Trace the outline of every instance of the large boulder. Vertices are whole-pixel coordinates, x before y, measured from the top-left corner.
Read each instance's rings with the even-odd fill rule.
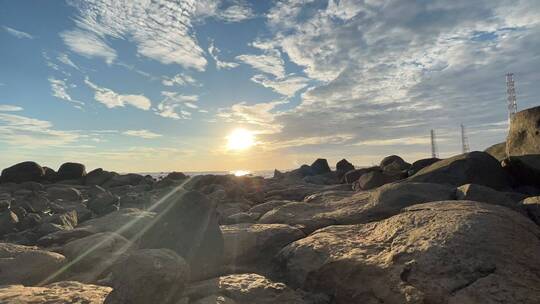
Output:
[[[211,279],[194,283],[187,287],[185,294],[192,302],[212,296],[218,297],[220,296],[226,299],[231,299],[237,304],[273,304],[277,303],[290,304],[302,304],[306,303],[301,294],[288,287],[282,283],[272,281],[261,275],[249,273],[243,274],[234,274]]]
[[[522,207],[526,212],[529,218],[534,221],[537,225],[540,225],[540,196],[535,196],[533,197],[529,197],[520,202],[520,204]]]
[[[326,159],[317,159],[310,166],[313,171],[314,174],[316,175],[323,174],[331,172],[331,170]]]
[[[2,171],[0,181],[4,183],[12,182],[15,183],[20,183],[30,181],[40,181],[44,176],[45,172],[43,168],[38,164],[30,161],[19,163],[3,170]]]
[[[155,213],[133,208],[126,208],[106,215],[101,217],[89,220],[80,225],[75,229],[83,229],[93,233],[108,232],[114,232],[119,234],[130,240],[136,239],[151,223],[155,215]]]
[[[283,224],[237,224],[233,225],[222,225],[221,228],[224,239],[224,262],[236,268],[244,270],[246,266],[256,266],[253,270],[262,268],[268,266],[273,257],[284,247],[294,241],[302,238],[306,236],[304,232],[294,227]]]
[[[506,143],[506,153],[509,159],[505,161],[505,166],[520,183],[529,184],[539,186],[540,170],[540,106],[517,112],[511,120]]]
[[[164,249],[146,249],[136,251],[120,261],[113,266],[112,275],[112,285],[114,289],[107,297],[104,304],[146,304],[150,303],[171,304],[177,304],[181,298],[186,284],[189,280],[190,273],[189,268],[186,262],[172,250]]]
[[[265,214],[258,220],[262,224],[279,223],[291,225],[300,225],[305,233],[310,233],[319,228],[337,224],[342,224],[364,223],[384,219],[399,213],[401,209],[412,205],[434,201],[454,199],[454,188],[446,185],[423,183],[395,183],[386,185],[368,192],[360,192],[337,201],[330,201],[318,204],[302,202],[295,202],[283,205]]]
[[[61,251],[70,262],[68,269],[78,281],[87,282],[95,282],[104,275],[117,260],[125,253],[132,249],[132,243],[120,235],[112,232],[106,232],[88,236],[69,242],[62,247]]]
[[[375,167],[362,168],[349,171],[344,175],[344,182],[348,184],[352,184],[358,180],[362,175],[370,172],[377,171],[379,172],[383,170],[378,166],[373,166]]]
[[[489,154],[499,161],[501,161],[507,157],[506,152],[506,142],[500,142],[502,143],[495,144],[489,147],[484,151]]]
[[[84,165],[79,163],[69,162],[62,164],[58,170],[57,175],[57,179],[61,181],[66,180],[74,180],[82,178],[86,175],[86,169]]]
[[[195,191],[184,192],[180,190],[161,202],[155,209],[158,214],[144,232],[140,240],[140,248],[166,248],[171,249],[187,260],[190,266],[193,277],[197,278],[213,274],[219,270],[222,264],[223,252],[223,237],[219,227],[215,204],[204,195]]]
[[[101,168],[97,168],[89,172],[85,177],[85,185],[90,185],[88,186],[97,185],[99,186],[104,184],[114,176],[116,175],[115,173],[106,171]]]
[[[341,177],[346,173],[350,171],[355,169],[354,165],[345,159],[343,159],[336,163],[336,171],[338,172],[338,176]]]
[[[385,171],[404,171],[408,170],[411,166],[412,165],[406,162],[400,157],[396,155],[386,156],[383,160],[382,159],[379,166]]]
[[[0,302],[6,304],[35,304],[39,303],[56,304],[76,303],[93,304],[102,304],[106,297],[111,291],[110,287],[86,284],[72,281],[63,281],[40,287],[28,287],[21,285],[12,285],[0,286]]]
[[[497,160],[487,153],[476,151],[459,155],[439,161],[421,170],[407,180],[414,182],[424,182],[446,184],[457,186],[473,183],[483,185],[497,190],[509,187],[510,182],[508,177]]]
[[[118,210],[119,202],[119,197],[109,192],[104,192],[106,193],[99,194],[92,198],[87,202],[87,207],[95,213],[99,215],[103,215]]]
[[[353,184],[353,189],[357,191],[373,189],[392,182],[402,179],[402,176],[399,174],[391,174],[386,171],[377,171],[375,170],[361,175],[359,179]]]
[[[514,192],[507,192],[497,191],[488,187],[480,185],[474,184],[467,184],[461,186],[456,189],[456,198],[459,200],[466,200],[482,202],[490,204],[494,204],[499,205],[516,210],[517,211],[522,211],[519,202],[527,197],[523,194]]]
[[[0,236],[1,236],[8,233],[15,232],[19,223],[19,219],[17,215],[13,212],[11,210],[7,209],[7,210],[0,212]]]
[[[446,303],[450,304],[497,303],[518,303],[531,304],[540,302],[540,258],[540,229],[525,217],[504,207],[468,201],[445,201],[412,206],[397,215],[382,221],[358,225],[334,226],[319,230],[306,238],[296,241],[282,250],[280,260],[287,277],[292,286],[302,287],[309,290],[323,291],[332,296],[334,303],[385,303],[389,304],[416,303]]]
[[[425,159],[421,159],[414,162],[411,166],[408,171],[408,175],[411,176],[415,174],[419,171],[426,167],[427,167],[441,160],[438,158],[427,158]]]
[[[0,243],[0,285],[13,284],[17,284],[32,285],[47,282],[51,280],[53,274],[62,269],[65,262],[65,257],[60,254],[47,251],[41,250],[34,246],[26,246],[7,243]]]
[[[82,197],[80,191],[74,188],[68,187],[61,187],[55,186],[47,189],[47,197],[51,200],[55,200],[59,199],[65,201],[70,201],[75,202],[82,201]]]

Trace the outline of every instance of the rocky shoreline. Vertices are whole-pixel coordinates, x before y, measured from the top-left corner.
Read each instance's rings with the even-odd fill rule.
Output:
[[[423,159],[410,164],[395,154],[382,159],[379,166],[357,169],[345,159],[337,163],[334,172],[323,158],[289,172],[275,171],[273,178],[225,175],[188,176],[176,171],[159,180],[138,174],[120,174],[99,169],[87,173],[83,163],[65,163],[56,171],[33,162],[24,162],[3,170],[0,179],[0,303],[71,303],[162,304],[335,303],[540,303],[540,106],[520,112],[512,119],[507,141],[489,148],[484,152],[476,151],[444,159]]]

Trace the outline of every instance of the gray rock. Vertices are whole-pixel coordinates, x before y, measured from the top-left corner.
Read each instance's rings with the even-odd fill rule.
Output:
[[[114,211],[118,210],[119,197],[110,193],[111,192],[107,192],[98,195],[87,202],[87,207],[95,213],[99,215],[110,213]]]
[[[2,171],[0,180],[4,183],[8,182],[19,183],[30,181],[39,181],[43,178],[45,173],[42,167],[38,164],[34,162],[28,161],[26,162],[19,163],[3,170]]]
[[[500,205],[509,208],[516,210],[514,211],[522,212],[520,207],[519,202],[525,198],[526,196],[522,194],[513,192],[505,192],[497,191],[488,187],[480,185],[472,184],[467,184],[461,186],[456,189],[456,196],[458,200],[466,200],[482,202],[492,204]]]
[[[85,177],[85,185],[90,185],[88,186],[97,185],[99,186],[104,184],[114,176],[117,174],[115,173],[106,171],[101,168],[97,168],[99,169],[95,169],[88,173]]]
[[[382,159],[379,166],[380,166],[382,170],[387,171],[404,171],[408,170],[411,166],[412,165],[406,162],[400,157],[396,155],[386,156],[383,160]]]
[[[310,167],[315,175],[323,174],[331,172],[331,170],[326,159],[318,159],[314,161]]]
[[[72,279],[88,283],[95,282],[104,275],[117,260],[124,254],[132,250],[133,244],[119,234],[108,232],[90,235],[76,240],[68,242],[62,247],[61,251],[70,262],[67,270],[72,273]]]
[[[219,271],[223,255],[223,239],[219,227],[215,205],[205,196],[195,191],[184,192],[180,191],[173,194],[155,209],[158,214],[140,239],[140,248],[166,248],[171,249],[187,260],[190,265],[192,278],[201,278]]]
[[[441,160],[438,158],[427,158],[425,159],[421,159],[414,162],[411,166],[408,171],[408,175],[411,176],[412,176],[418,172],[419,171]]]
[[[68,180],[74,180],[83,178],[86,174],[86,169],[84,165],[79,163],[68,162],[63,164],[62,164],[58,170],[57,175],[57,179],[61,181]]]
[[[385,171],[371,171],[360,176],[357,182],[353,183],[353,189],[357,191],[368,190],[373,189],[392,182],[400,180],[402,177],[398,174],[391,175]]]
[[[301,294],[291,289],[283,283],[276,282],[272,281],[261,275],[250,273],[244,274],[235,274],[212,279],[195,283],[189,286],[186,290],[186,295],[192,300],[198,300],[213,295],[220,295],[232,299],[238,304],[273,304],[277,303],[290,304],[302,304],[306,303]]]
[[[497,190],[509,187],[510,182],[509,178],[502,168],[498,161],[490,155],[484,152],[477,151],[459,155],[439,161],[421,170],[414,175],[408,178],[409,181],[416,182],[424,182],[446,184],[456,186],[460,186],[464,184],[480,184]]]
[[[189,280],[190,273],[189,268],[186,262],[172,250],[164,249],[146,249],[136,251],[120,261],[113,266],[112,279],[113,292],[108,295],[104,303],[107,304],[146,304],[150,303],[171,304],[177,304],[181,298],[186,284]]]
[[[19,219],[17,215],[10,210],[7,210],[0,213],[0,236],[1,236],[8,233],[15,232],[18,224],[19,224]]]
[[[50,276],[60,270],[64,264],[65,260],[64,256],[60,254],[41,250],[33,246],[25,246],[6,243],[0,243],[0,285],[13,284],[33,285],[50,280]]]
[[[47,195],[50,200],[54,200],[59,199],[69,201],[82,201],[82,197],[80,191],[74,188],[68,187],[60,187],[54,186],[56,187],[51,187],[47,189]]]
[[[520,202],[520,205],[525,209],[527,214],[530,219],[534,221],[537,225],[540,225],[540,196],[536,196],[534,197],[529,197]]]
[[[38,303],[57,304],[75,303],[94,304],[102,304],[105,298],[111,291],[110,287],[87,284],[83,284],[78,282],[68,281],[63,281],[40,287],[31,287],[20,285],[11,285],[0,287],[0,302],[6,304],[34,304]]]
[[[86,229],[94,233],[105,232],[114,232],[119,234],[130,240],[134,240],[140,236],[141,232],[145,230],[151,223],[155,215],[155,213],[133,208],[126,208],[106,215],[101,217],[89,220],[76,227]]]
[[[351,184],[355,182],[364,174],[374,171],[382,171],[382,169],[378,166],[374,166],[376,167],[362,168],[347,172],[344,176],[344,180],[346,184]]]
[[[496,144],[489,147],[484,151],[489,154],[499,161],[501,161],[507,157],[506,150],[506,142],[503,142]]]
[[[336,163],[336,169],[337,175],[339,179],[342,179],[345,174],[350,171],[355,170],[355,168],[352,163],[349,162],[345,159],[343,159]]]
[[[288,280],[294,287],[302,287],[308,290],[324,291],[333,298],[333,303],[386,303],[390,304],[415,303],[518,303],[531,304],[540,302],[540,276],[538,272],[540,261],[537,257],[540,251],[539,228],[523,216],[504,207],[468,201],[445,201],[412,206],[397,215],[382,221],[358,225],[334,226],[319,230],[306,238],[296,241],[282,250],[279,256]]]

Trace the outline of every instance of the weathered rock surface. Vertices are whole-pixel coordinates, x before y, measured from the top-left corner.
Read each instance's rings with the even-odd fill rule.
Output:
[[[277,303],[290,304],[302,304],[306,303],[301,295],[285,285],[286,284],[274,282],[258,274],[234,274],[191,284],[186,290],[186,295],[192,301],[205,298],[209,296],[222,296],[231,299],[238,304],[273,304]]]
[[[496,144],[489,147],[484,151],[489,154],[499,161],[501,161],[507,157],[506,150],[506,142],[503,142]]]
[[[102,215],[116,211],[119,209],[118,203],[119,201],[119,197],[109,192],[104,192],[106,193],[99,194],[88,201],[87,204],[88,208],[98,215]]]
[[[505,192],[497,191],[488,187],[480,185],[472,184],[467,184],[461,186],[456,189],[456,198],[459,200],[466,200],[482,202],[490,204],[494,204],[499,205],[516,210],[517,211],[521,209],[519,203],[521,200],[525,199],[526,196],[522,194],[513,192]]]
[[[343,177],[346,173],[355,169],[354,165],[345,159],[343,159],[336,163],[336,170],[337,176],[339,179],[343,178]]]
[[[87,221],[77,227],[76,229],[84,229],[94,233],[105,232],[114,232],[119,234],[130,240],[134,239],[149,226],[155,215],[155,213],[133,208],[127,208],[108,214],[104,216]]]
[[[331,170],[326,159],[318,159],[314,161],[310,167],[315,175],[328,173],[332,171]]]
[[[264,268],[264,266],[268,266],[274,256],[284,247],[290,243],[306,236],[305,233],[298,229],[284,224],[238,224],[234,225],[221,225],[224,241],[224,262],[234,267],[241,269],[246,269],[245,266],[249,264],[253,265],[257,268]]]
[[[421,170],[407,180],[414,182],[424,182],[446,184],[456,186],[460,186],[464,184],[480,184],[497,190],[507,188],[510,182],[508,177],[497,160],[487,153],[476,151],[459,155],[439,161]]]
[[[412,165],[406,162],[400,157],[396,155],[392,155],[384,158],[380,163],[380,168],[385,171],[404,171],[408,170],[411,166]]]
[[[86,174],[86,169],[84,165],[79,163],[69,162],[62,164],[58,170],[57,175],[57,179],[61,181],[64,180],[72,180],[79,179],[83,178]]]
[[[303,226],[302,230],[308,233],[320,228],[332,225],[340,224],[364,223],[386,218],[396,214],[403,208],[413,205],[433,201],[454,199],[454,188],[445,185],[424,183],[396,183],[386,185],[370,192],[361,192],[340,200],[319,204],[313,204],[302,202],[289,203],[266,213],[259,219],[259,223],[281,223],[291,225],[299,225]]]
[[[392,182],[400,180],[403,177],[398,174],[390,174],[386,171],[377,171],[375,170],[361,175],[357,182],[353,183],[353,189],[357,191],[368,190],[373,189]]]
[[[146,304],[150,303],[171,304],[177,304],[181,298],[186,284],[189,280],[190,272],[186,261],[171,250],[165,249],[145,249],[136,251],[120,261],[113,266],[112,277],[112,285],[114,289],[107,297],[104,304]]]
[[[515,114],[511,121],[506,143],[506,152],[508,159],[504,161],[505,166],[508,170],[519,182],[536,186],[540,185],[539,179],[540,177],[540,107],[534,107],[519,112]]]
[[[410,207],[400,214],[379,222],[357,225],[327,227],[286,247],[280,254],[284,269],[291,284],[313,290],[323,290],[331,294],[334,303],[446,303],[450,304],[487,303],[538,303],[540,299],[540,261],[537,257],[540,252],[539,228],[523,216],[504,207],[468,201],[449,201],[424,204]]]
[[[117,175],[115,173],[106,171],[101,168],[97,168],[99,169],[95,169],[88,173],[85,177],[85,185],[98,185],[98,186],[102,185],[109,180],[115,175]]]
[[[0,285],[13,284],[35,285],[46,280],[63,266],[66,258],[60,254],[41,250],[34,246],[25,246],[6,243],[0,243]]]
[[[81,201],[82,199],[81,192],[78,190],[74,188],[68,187],[62,187],[54,186],[47,189],[47,197],[51,200],[55,200],[59,199],[65,201]]]
[[[171,249],[187,260],[190,266],[193,277],[202,277],[215,272],[220,268],[223,255],[223,238],[218,223],[215,204],[199,192],[193,191],[185,192],[181,191],[172,195],[169,199],[165,200],[160,208],[156,209],[159,213],[145,231],[140,240],[140,248],[166,248]]]
[[[8,182],[19,183],[30,181],[40,181],[43,177],[45,173],[43,168],[38,164],[34,162],[28,161],[26,162],[19,163],[7,168],[2,170],[0,181],[6,183]]]
[[[120,235],[112,232],[107,232],[103,233],[99,233],[88,236],[69,242],[62,247],[61,251],[69,261],[68,271],[73,272],[78,281],[89,282],[95,282],[106,273],[115,262],[124,254],[132,249],[133,245],[132,243]]]
[[[382,171],[382,169],[378,166],[374,166],[376,167],[362,168],[353,170],[348,172],[344,175],[344,179],[345,183],[350,184],[354,183],[355,182],[364,174],[374,171]]]
[[[55,283],[42,287],[26,287],[22,285],[12,285],[0,286],[0,302],[6,304],[36,304],[40,303],[55,304],[80,303],[81,304],[102,304],[105,298],[111,291],[111,287],[100,286],[71,281],[64,281]]]
[[[520,204],[525,210],[530,219],[534,221],[536,224],[540,225],[540,196],[537,196],[533,197],[529,197],[520,202]]]
[[[419,171],[426,167],[427,167],[441,160],[438,158],[427,158],[425,159],[421,159],[414,162],[412,164],[408,171],[408,175],[411,176],[415,174]]]

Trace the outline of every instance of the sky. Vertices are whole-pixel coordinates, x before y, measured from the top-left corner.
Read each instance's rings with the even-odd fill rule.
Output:
[[[508,125],[507,118],[505,73],[514,72],[519,110],[539,105],[540,84],[540,3],[536,0],[281,0],[78,0],[58,1],[0,0],[0,169],[28,159],[53,168],[67,161],[83,162],[90,169],[99,167],[122,172],[196,171],[290,169],[324,156],[332,165],[344,157],[359,167],[375,164],[387,155],[398,154],[410,162],[431,156],[430,129],[435,130],[440,157],[461,153],[460,123],[465,125],[471,150],[482,150],[505,139]],[[253,135],[253,145],[247,149],[235,150],[227,146],[230,134],[240,129]]]

